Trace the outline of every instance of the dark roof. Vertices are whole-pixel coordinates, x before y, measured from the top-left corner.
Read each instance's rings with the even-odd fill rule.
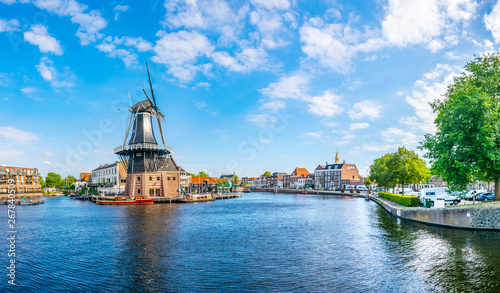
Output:
[[[176,172],[178,171],[178,167],[175,161],[172,156],[168,156],[167,158],[162,158],[162,163],[158,165],[160,165],[161,166],[158,171],[167,171]]]
[[[342,168],[344,164],[330,164],[326,165],[320,165],[315,169],[318,170],[329,170],[342,169]]]
[[[116,166],[117,164],[116,162],[112,164],[107,165],[109,164],[102,165],[99,167],[91,171],[96,171],[98,170],[105,169]]]
[[[234,178],[235,174],[231,174],[227,175],[221,175],[220,177],[221,179],[225,178],[230,179]]]

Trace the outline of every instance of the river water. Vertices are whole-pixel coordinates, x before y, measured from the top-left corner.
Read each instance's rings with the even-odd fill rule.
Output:
[[[433,227],[394,218],[373,202],[351,197],[251,193],[242,198],[195,204],[158,204],[147,206],[100,206],[87,202],[71,200],[66,197],[48,198],[45,204],[37,206],[16,206],[17,239],[16,244],[16,287],[7,284],[7,242],[2,240],[0,264],[4,271],[0,280],[0,292],[199,292],[203,291],[232,292],[468,292],[500,292],[500,232],[475,232]],[[0,231],[7,231],[7,208],[2,205]]]

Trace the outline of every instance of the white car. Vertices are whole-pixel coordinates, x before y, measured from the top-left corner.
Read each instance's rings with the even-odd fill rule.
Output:
[[[461,200],[456,196],[452,195],[450,190],[447,188],[425,188],[421,190],[420,195],[420,201],[425,205],[426,198],[431,200],[431,205],[434,205],[434,201],[438,200],[439,199],[443,199],[446,205],[447,204],[452,204],[457,205],[459,204]]]

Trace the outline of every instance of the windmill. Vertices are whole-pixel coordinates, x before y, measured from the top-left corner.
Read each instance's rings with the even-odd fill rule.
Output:
[[[125,195],[132,195],[136,194],[147,195],[165,195],[167,187],[161,182],[153,188],[153,192],[148,192],[150,188],[146,185],[141,188],[136,188],[136,182],[142,180],[137,178],[163,178],[170,180],[171,175],[167,177],[161,172],[178,172],[178,168],[171,156],[173,152],[172,148],[166,145],[161,121],[164,120],[164,115],[157,105],[148,64],[146,63],[147,67],[151,98],[148,94],[143,85],[143,91],[147,99],[139,102],[129,108],[129,115],[124,140],[122,145],[114,149],[114,153],[118,155],[122,164],[127,173],[127,183],[125,189]],[[163,144],[158,144],[153,129],[153,116],[155,116]]]

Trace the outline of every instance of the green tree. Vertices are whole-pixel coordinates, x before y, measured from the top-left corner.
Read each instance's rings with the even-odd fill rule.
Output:
[[[375,159],[374,163],[370,167],[370,178],[372,181],[377,183],[379,187],[392,188],[396,185],[396,181],[394,175],[392,174],[393,168],[389,165],[391,157],[392,159],[392,154],[386,154],[379,158]]]
[[[437,116],[435,122],[437,130],[435,134],[426,134],[420,148],[427,150],[426,156],[431,160],[433,171],[438,174],[452,186],[456,188],[465,189],[468,184],[478,179],[495,182],[495,199],[500,200],[500,62],[500,54],[494,53],[477,57],[465,66],[462,75],[454,79],[454,83],[449,86],[443,101],[437,100],[430,104]]]
[[[368,176],[364,178],[364,184],[367,188],[368,187],[373,183],[371,180],[370,176]]]
[[[413,151],[408,150],[404,147],[399,147],[397,152],[393,153],[389,161],[389,166],[391,169],[391,175],[395,178],[396,182],[402,185],[402,192],[404,195],[404,184],[415,184],[425,180],[430,177],[430,171],[423,160]]]
[[[264,176],[268,176],[268,177],[273,175],[268,171],[266,171],[261,175]]]
[[[196,174],[192,173],[188,173],[189,175],[193,177],[197,177]]]
[[[233,181],[234,185],[238,185],[240,182],[239,177],[236,175],[235,174]]]
[[[203,171],[200,171],[197,176],[200,177],[209,177],[209,175]]]
[[[49,172],[46,177],[45,181],[46,187],[53,187],[60,186],[61,180],[61,175],[58,174],[53,172]]]
[[[39,180],[41,187],[41,189],[44,189],[46,186],[45,182],[43,178],[43,176],[39,176]]]

